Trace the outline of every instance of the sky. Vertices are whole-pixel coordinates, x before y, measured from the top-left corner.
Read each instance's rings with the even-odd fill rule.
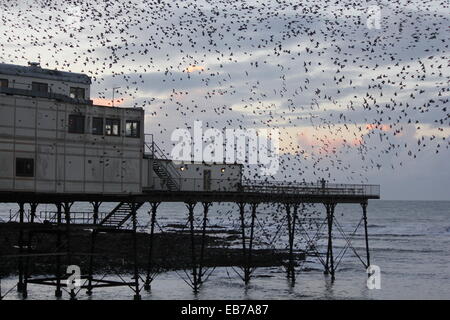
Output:
[[[184,1],[92,1],[26,0],[22,1],[1,1],[0,62],[25,65],[30,61],[38,61],[46,68],[86,73],[93,78],[91,97],[96,104],[111,105],[112,88],[117,87],[115,106],[145,108],[145,132],[154,134],[160,147],[169,155],[175,143],[169,138],[177,128],[193,131],[194,121],[202,121],[204,128],[227,129],[278,129],[280,133],[279,150],[281,167],[273,176],[258,176],[257,166],[246,166],[246,178],[298,181],[316,181],[323,178],[331,182],[381,184],[382,199],[423,200],[450,200],[450,176],[449,47],[449,1],[314,1],[230,1],[216,0]]]

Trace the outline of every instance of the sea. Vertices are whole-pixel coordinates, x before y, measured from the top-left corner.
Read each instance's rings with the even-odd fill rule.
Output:
[[[337,267],[335,281],[323,273],[324,268],[316,252],[325,252],[327,243],[324,205],[316,205],[299,208],[299,217],[295,234],[295,250],[309,250],[306,261],[299,261],[296,267],[296,280],[294,284],[286,275],[286,270],[284,266],[258,268],[254,270],[250,283],[246,286],[241,279],[242,271],[237,267],[218,267],[207,271],[207,279],[196,295],[189,284],[189,270],[178,270],[160,273],[153,279],[151,291],[141,291],[142,299],[154,300],[193,299],[197,300],[220,299],[254,300],[345,299],[450,299],[450,201],[398,201],[370,200],[368,207],[368,232],[371,264],[378,270],[370,280],[362,261],[366,260],[366,251],[361,206],[357,204],[338,204],[335,210],[336,221],[333,232],[333,250]],[[286,211],[282,206],[262,206],[258,207],[255,225],[255,248],[287,249]],[[229,204],[215,204],[210,210],[208,225],[213,230],[240,230],[239,212],[237,206]],[[185,226],[187,221],[187,208],[181,203],[162,203],[158,209],[157,232],[166,231],[175,226]],[[82,290],[77,291],[77,299],[107,300],[112,299],[131,300],[134,294],[129,287],[95,289],[93,295],[89,296]],[[54,288],[29,284],[28,300],[54,300]],[[9,276],[1,279],[1,292],[5,299],[22,299],[15,289],[17,277]],[[140,231],[148,231],[149,207],[144,205],[138,212]],[[0,219],[7,222],[17,211],[17,205],[2,205],[0,207]],[[72,211],[84,212],[90,210],[89,203],[74,204]],[[201,227],[202,205],[196,206],[196,226]],[[41,205],[37,212],[55,211],[53,205]],[[105,204],[100,211],[106,212],[113,208],[113,204]],[[247,233],[251,214],[247,207],[246,217]],[[231,246],[239,247],[241,242],[237,238]],[[131,274],[121,274],[122,278],[130,280]],[[108,279],[119,279],[119,275],[111,274]],[[68,299],[69,295],[64,290],[62,299]]]

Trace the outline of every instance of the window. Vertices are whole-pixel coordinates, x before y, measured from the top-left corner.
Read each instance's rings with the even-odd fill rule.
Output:
[[[32,91],[35,91],[48,93],[48,85],[47,83],[33,82],[32,83]]]
[[[92,134],[95,135],[103,135],[103,118],[100,118],[94,117],[92,121]]]
[[[139,138],[140,136],[140,122],[136,120],[127,120],[126,123],[126,128],[125,133],[127,137],[132,137]]]
[[[106,119],[105,132],[106,135],[111,136],[119,136],[120,134],[120,119]]]
[[[34,159],[32,158],[16,158],[16,176],[21,177],[34,177]]]
[[[0,79],[0,88],[5,87],[7,88],[9,83],[7,82],[9,82],[8,79]]]
[[[85,117],[81,115],[69,115],[69,128],[68,132],[70,133],[74,133],[83,134],[85,131]]]
[[[70,90],[70,97],[72,98],[81,99],[85,99],[85,89],[83,88],[75,87],[71,87]]]

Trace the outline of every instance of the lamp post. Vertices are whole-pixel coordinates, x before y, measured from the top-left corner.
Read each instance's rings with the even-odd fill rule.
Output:
[[[112,98],[112,107],[114,107],[115,99],[115,97],[114,99],[116,89],[118,89],[121,87],[113,87]]]

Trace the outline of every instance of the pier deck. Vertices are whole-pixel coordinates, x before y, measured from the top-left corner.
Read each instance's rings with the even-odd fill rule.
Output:
[[[142,194],[92,194],[62,193],[58,194],[52,193],[6,192],[0,192],[0,203],[15,203],[19,202],[40,203],[70,202],[81,201],[91,202],[95,201],[106,202],[136,201],[141,202],[224,202],[291,203],[363,203],[371,199],[380,199],[380,185],[348,184],[328,184],[324,187],[317,184],[280,183],[255,181],[243,184],[238,192],[234,191],[178,191],[147,189],[143,189]]]

